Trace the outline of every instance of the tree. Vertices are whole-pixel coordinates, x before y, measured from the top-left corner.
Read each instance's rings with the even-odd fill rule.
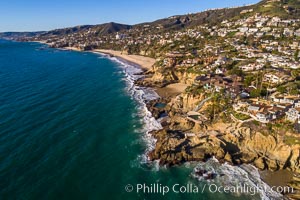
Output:
[[[286,87],[282,86],[279,86],[277,89],[278,92],[282,94],[286,92]]]
[[[225,68],[228,70],[232,70],[234,67],[234,66],[238,64],[238,61],[233,61],[229,63],[228,63]]]
[[[291,73],[291,76],[295,79],[297,79],[299,76],[299,72],[297,70],[293,70]]]
[[[252,98],[256,98],[260,96],[260,94],[261,94],[259,89],[255,89],[251,91],[250,94],[251,99]]]
[[[299,94],[299,90],[297,89],[292,89],[290,92],[291,95],[298,95]]]
[[[244,80],[244,85],[247,87],[249,87],[251,84],[255,79],[252,75],[250,75],[246,76],[246,78]]]
[[[243,76],[244,74],[244,72],[240,69],[238,67],[234,67],[232,70],[231,69],[229,73],[232,75],[234,75]]]
[[[227,91],[223,90],[218,93],[214,94],[214,95],[211,100],[211,104],[209,105],[208,106],[206,110],[211,121],[213,121],[217,118],[220,117],[220,113],[227,109],[227,105],[229,105],[229,100],[226,96],[225,94],[226,92]]]
[[[266,88],[262,88],[260,91],[260,96],[264,96],[263,97],[267,95],[267,93],[268,93]]]
[[[297,49],[294,55],[294,57],[295,61],[299,61],[299,49]]]

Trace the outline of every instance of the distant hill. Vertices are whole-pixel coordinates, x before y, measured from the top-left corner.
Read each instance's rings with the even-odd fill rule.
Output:
[[[229,19],[246,16],[240,13],[245,10],[249,10],[253,9],[253,13],[259,13],[263,15],[267,15],[276,16],[283,18],[300,18],[300,0],[264,0],[256,4],[239,7],[218,9],[208,10],[203,12],[192,14],[175,16],[164,19],[157,20],[151,23],[145,23],[141,25],[161,26],[165,29],[178,29],[195,26],[206,24],[214,25],[219,23],[227,19]]]
[[[95,32],[95,34],[100,36],[102,35],[109,34],[121,31],[122,30],[127,30],[133,27],[129,25],[120,24],[112,22],[111,23],[107,23],[98,25],[87,25],[79,26],[68,28],[57,29],[50,31],[42,33],[41,36],[61,35],[65,35],[75,33],[83,32],[88,31],[90,30]]]
[[[185,15],[180,15],[158,20],[154,22],[147,24],[154,26],[161,26],[165,29],[178,29],[207,24],[216,24],[226,19],[228,19],[236,16],[240,14],[241,11],[248,8],[249,7],[240,7],[236,8],[229,8],[210,10],[198,13]]]
[[[103,25],[98,25],[95,27],[94,28],[96,32],[96,35],[102,35],[114,33],[124,30],[128,30],[132,28],[132,26],[130,25],[120,24],[112,22],[111,23],[101,24]]]
[[[31,37],[39,36],[46,37],[56,36],[60,35],[60,36],[74,33],[78,33],[82,32],[83,33],[87,31],[93,31],[96,35],[100,36],[104,35],[118,32],[124,30],[128,30],[132,28],[132,27],[133,26],[129,25],[120,24],[112,22],[111,23],[107,23],[98,25],[86,25],[67,28],[57,29],[49,31],[33,32],[8,32],[0,33],[0,38],[14,39],[18,38]]]
[[[45,32],[41,34],[41,36],[54,35],[61,35],[74,33],[76,32],[88,30],[88,29],[94,27],[91,25],[86,25],[82,26],[78,26],[74,27],[66,28],[57,29]]]
[[[254,6],[255,12],[261,13],[266,15],[275,16],[283,18],[300,18],[300,0],[263,0]]]
[[[50,31],[44,32],[37,32],[29,33],[31,32],[18,33],[14,32],[6,33],[0,33],[0,37],[13,38],[41,36],[45,38],[53,36],[62,36],[74,33],[84,33],[88,31],[92,32],[94,36],[101,36],[118,32],[126,31],[132,29],[138,29],[146,25],[152,28],[151,31],[163,32],[171,30],[178,30],[182,29],[206,24],[213,25],[217,24],[227,19],[240,18],[248,16],[254,13],[259,13],[263,15],[277,16],[283,18],[300,18],[300,0],[262,0],[262,1],[254,5],[240,7],[209,10],[203,12],[192,14],[180,15],[158,20],[153,22],[137,24],[132,26],[123,24],[114,23],[114,22],[97,25],[86,25],[67,28],[58,29]],[[252,10],[251,13],[240,14],[247,10]],[[156,27],[161,27],[157,30]]]
[[[0,33],[0,38],[6,38],[8,39],[22,37],[33,37],[37,35],[43,34],[45,32],[41,31],[39,32],[8,32]]]

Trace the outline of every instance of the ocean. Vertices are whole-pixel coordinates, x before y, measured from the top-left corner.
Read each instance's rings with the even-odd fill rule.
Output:
[[[104,200],[127,199],[173,199],[217,200],[228,199],[269,199],[263,194],[250,195],[240,194],[231,194],[209,191],[207,185],[219,185],[224,183],[211,181],[199,180],[193,173],[194,169],[199,163],[189,163],[179,166],[170,168],[160,167],[157,162],[148,163],[146,152],[152,149],[155,142],[148,133],[151,130],[160,129],[160,124],[154,120],[145,106],[145,100],[157,98],[156,94],[150,89],[137,87],[132,83],[139,76],[133,75],[141,69],[107,56],[86,52],[76,52],[49,48],[45,45],[37,43],[28,43],[0,40],[0,199],[25,199],[32,200],[49,199],[53,200],[78,199]],[[258,182],[251,175],[258,173],[254,168],[249,174],[244,169],[220,164],[214,160],[210,160],[214,163],[200,163],[213,170],[222,170],[232,178],[228,181],[232,183],[242,179],[246,182]],[[187,191],[190,185],[200,189],[206,186],[206,190],[192,191]],[[162,194],[161,188],[169,189],[168,193]],[[138,192],[137,187],[143,187]],[[183,191],[178,191],[181,186]],[[174,184],[177,189],[173,190]]]

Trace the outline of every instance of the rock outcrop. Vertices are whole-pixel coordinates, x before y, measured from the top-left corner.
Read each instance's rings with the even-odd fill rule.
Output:
[[[150,160],[159,160],[161,165],[165,165],[169,166],[181,164],[188,161],[205,161],[212,157],[216,158],[221,162],[228,162],[235,165],[246,164],[252,164],[262,170],[269,170],[274,171],[284,169],[288,169],[296,173],[300,173],[300,145],[287,145],[281,136],[267,133],[260,129],[244,126],[241,124],[219,122],[211,124],[205,121],[201,123],[187,118],[186,113],[193,110],[208,98],[204,93],[199,94],[186,92],[172,99],[162,99],[148,103],[148,108],[152,113],[155,118],[161,118],[161,116],[165,116],[162,124],[164,128],[162,130],[151,132],[157,141],[155,149],[149,153]],[[163,71],[159,68],[154,67],[153,76],[146,80],[141,80],[139,84],[143,86],[148,86],[163,87],[173,82],[189,83],[189,81],[195,78],[192,74],[175,71],[170,69]],[[159,102],[167,105],[163,108],[158,108],[154,105]],[[293,186],[300,189],[297,179],[293,182]]]
[[[200,102],[204,99],[205,99],[205,96],[203,94],[197,95],[185,93],[185,94],[180,95],[173,99],[172,100],[170,103],[170,108],[176,111],[181,110],[179,111],[186,112],[191,111],[195,109]]]
[[[159,159],[162,164],[174,165],[188,161],[204,161],[213,156],[220,160],[230,162],[234,164],[249,163],[253,164],[260,169],[266,169],[274,171],[282,169],[289,169],[295,172],[300,172],[299,159],[300,147],[286,145],[279,136],[265,135],[259,132],[251,132],[250,128],[240,127],[241,128],[232,127],[228,124],[222,124],[223,128],[226,127],[224,133],[219,130],[206,130],[202,127],[198,127],[198,129],[202,129],[202,133],[194,134],[188,133],[189,131],[194,129],[195,124],[183,118],[184,117],[174,116],[168,128],[152,133],[157,140],[157,144],[155,150],[149,154],[151,160],[155,160]]]
[[[221,147],[225,145],[222,140],[218,138],[213,136],[209,137],[194,137],[188,138],[185,134],[181,132],[161,130],[154,133],[153,134],[157,140],[157,144],[155,150],[150,153],[149,156],[151,160],[155,160],[160,159],[160,164],[165,165],[170,165],[179,164],[188,161],[201,161],[205,160],[214,156],[218,159],[223,159],[225,156],[225,150]]]

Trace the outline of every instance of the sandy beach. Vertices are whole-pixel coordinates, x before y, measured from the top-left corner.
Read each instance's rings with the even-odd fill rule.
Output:
[[[266,170],[264,171],[260,171],[260,173],[262,180],[268,184],[268,185],[273,186],[277,186],[275,187],[282,186],[287,186],[290,181],[292,180],[293,176],[293,172],[286,170],[281,170],[273,172]]]
[[[64,47],[63,49],[75,51],[81,51],[79,48],[75,47]]]
[[[184,92],[188,85],[186,84],[178,83],[174,83],[176,84],[171,84],[163,88],[157,88],[156,91],[160,97],[166,98],[171,97],[177,96],[178,95]]]
[[[93,52],[95,52],[107,54],[117,57],[118,57],[141,66],[141,68],[148,71],[149,70],[151,70],[153,65],[154,65],[155,61],[155,59],[143,56],[135,55],[130,55],[122,54],[122,52],[120,51],[108,50],[98,49],[94,49]]]
[[[132,63],[139,65],[143,70],[147,71],[152,69],[152,67],[156,61],[154,58],[152,58],[144,56],[136,55],[132,55],[122,54],[122,52],[120,51],[109,50],[101,49],[95,49],[91,51],[93,52],[100,53],[111,55],[125,60]],[[61,49],[76,51],[83,51],[76,47],[65,47]],[[46,41],[36,41],[43,44],[47,44]]]
[[[120,51],[110,50],[99,49],[95,49],[90,52],[107,54],[113,56],[123,59],[127,61],[135,64],[139,66],[144,70],[147,71],[152,69],[152,67],[156,61],[154,58],[147,57],[138,55],[130,55],[124,54]],[[184,92],[188,85],[186,84],[178,83],[174,83],[176,84],[171,84],[165,87],[161,88],[155,88],[155,90],[160,97],[165,98],[174,97]],[[79,48],[75,47],[64,47],[63,49],[67,50],[76,51],[81,51]],[[46,42],[44,41],[37,41],[40,43],[46,44]]]
[[[43,44],[48,44],[47,41],[43,40],[39,41],[35,41],[35,42]]]

